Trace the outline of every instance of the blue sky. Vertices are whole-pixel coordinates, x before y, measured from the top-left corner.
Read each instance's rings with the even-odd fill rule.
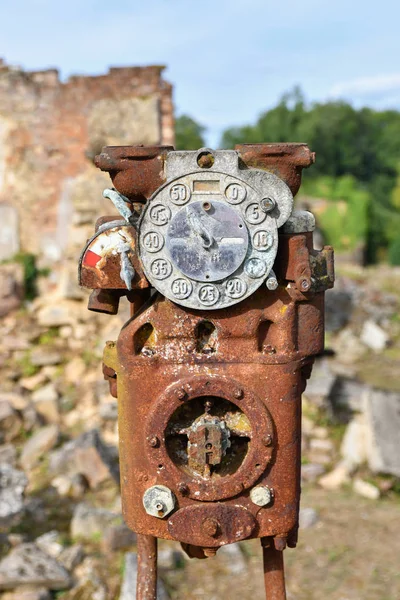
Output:
[[[198,3],[187,0],[107,0],[0,0],[0,54],[8,63],[21,65],[27,69],[40,69],[52,66],[59,68],[63,77],[77,73],[100,74],[110,66],[160,64],[168,65],[164,76],[175,85],[174,97],[177,113],[190,115],[207,127],[208,144],[216,147],[223,128],[254,121],[260,112],[272,106],[284,92],[299,83],[309,101],[341,97],[360,105],[400,108],[400,37],[398,31],[400,16],[400,2],[393,0],[274,0],[202,0]]]

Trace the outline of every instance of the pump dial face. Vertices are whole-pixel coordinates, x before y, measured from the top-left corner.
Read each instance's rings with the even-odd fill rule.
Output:
[[[262,195],[246,182],[230,175],[214,172],[207,173],[203,172],[191,173],[169,182],[157,191],[146,205],[139,224],[139,252],[146,275],[154,287],[169,299],[181,305],[197,309],[216,309],[228,307],[246,298],[264,282],[272,267],[276,255],[278,239],[276,221],[264,208]]]

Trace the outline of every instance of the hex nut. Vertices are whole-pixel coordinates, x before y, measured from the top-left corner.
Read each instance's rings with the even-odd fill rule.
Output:
[[[269,505],[272,500],[273,495],[271,489],[267,486],[256,486],[251,490],[250,495],[251,501],[258,506],[262,507]]]
[[[146,490],[143,496],[143,503],[146,513],[157,518],[164,518],[170,514],[174,509],[176,505],[176,499],[172,491],[168,487],[161,485],[154,485]]]

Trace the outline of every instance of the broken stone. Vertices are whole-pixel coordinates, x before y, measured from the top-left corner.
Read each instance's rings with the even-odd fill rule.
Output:
[[[73,384],[80,380],[83,376],[87,370],[85,363],[81,357],[75,357],[69,362],[65,365],[64,372],[64,377],[67,382]]]
[[[233,575],[237,575],[245,572],[247,568],[247,563],[240,546],[237,542],[233,544],[229,544],[221,547],[219,551],[219,555],[223,557],[226,561],[225,565],[229,573]]]
[[[83,434],[77,438],[65,444],[58,450],[51,453],[50,457],[49,470],[55,474],[73,474],[80,473],[84,475],[89,483],[90,487],[94,488],[111,477],[119,482],[119,474],[117,456],[115,449],[105,445],[100,436],[98,430],[91,430]]]
[[[365,407],[366,398],[369,392],[369,388],[366,384],[344,377],[339,377],[335,383],[330,396],[332,410],[334,414],[339,416],[343,411],[348,415],[355,411],[363,411]]]
[[[343,485],[350,482],[350,474],[351,472],[348,465],[343,461],[342,461],[331,471],[319,479],[318,482],[321,487],[327,490],[334,490],[339,488]]]
[[[70,526],[72,538],[93,541],[99,541],[103,536],[106,529],[113,525],[122,525],[122,517],[108,510],[90,506],[84,503],[80,503],[76,507],[74,511]]]
[[[33,435],[24,445],[22,451],[20,460],[21,464],[24,468],[31,469],[36,465],[43,456],[57,444],[59,437],[59,429],[57,425],[52,424],[44,427],[36,431]]]
[[[14,445],[12,444],[5,444],[0,446],[0,464],[5,463],[13,467],[15,466],[17,457],[17,451]]]
[[[12,592],[7,592],[2,595],[2,600],[51,600],[51,595],[49,591],[45,587],[29,586],[19,586]]]
[[[133,553],[127,553],[125,556],[125,564],[124,575],[119,600],[135,600],[136,596],[137,570],[137,555]],[[163,584],[160,578],[157,582],[157,600],[168,600],[169,597]]]
[[[314,463],[309,463],[301,466],[301,477],[304,482],[314,482],[321,476],[325,473],[325,468],[323,465]]]
[[[58,423],[60,419],[60,416],[58,402],[58,394],[53,383],[49,383],[44,386],[36,390],[32,395],[32,399],[36,411],[41,415],[42,415],[47,422]]]
[[[22,422],[20,417],[16,411],[12,407],[9,402],[4,401],[0,401],[0,442],[7,442],[11,441],[18,436],[21,429]]]
[[[26,584],[38,586],[43,586],[50,589],[57,590],[68,588],[70,585],[70,580],[68,572],[53,558],[49,556],[44,552],[34,543],[25,543],[13,549],[4,559],[0,561],[0,590],[12,589],[18,586]]]
[[[74,544],[71,546],[66,548],[59,554],[58,558],[58,562],[63,566],[69,571],[73,571],[77,565],[81,563],[84,557],[84,552],[83,547],[79,544]]]
[[[362,414],[356,414],[347,426],[341,445],[341,453],[346,463],[351,465],[355,468],[367,462],[371,446],[371,433],[365,414],[361,413]]]
[[[358,494],[366,498],[373,500],[377,500],[380,496],[380,492],[379,488],[368,482],[358,478],[356,478],[353,483],[353,490]]]
[[[349,327],[347,327],[341,331],[332,342],[332,347],[335,351],[337,360],[345,364],[351,364],[356,362],[364,356],[366,352],[365,346],[358,338]]]
[[[18,410],[23,410],[28,404],[28,399],[22,395],[14,392],[0,392],[0,402],[7,402],[11,405],[13,409]]]
[[[372,437],[372,441],[368,460],[370,468],[375,472],[391,474],[400,477],[400,394],[395,392],[389,392],[382,390],[371,390],[368,396],[366,412]]]
[[[301,508],[299,514],[299,525],[300,529],[307,529],[313,527],[319,520],[317,512],[312,508]]]
[[[52,304],[46,304],[38,310],[37,316],[38,324],[45,327],[58,327],[66,325],[72,325],[77,317],[77,307],[80,311],[80,306],[76,307],[75,301],[70,301],[57,299]]]
[[[24,500],[23,495],[28,482],[27,478],[23,472],[15,469],[9,465],[5,464],[0,464],[0,526],[5,526],[10,525],[11,519],[17,515],[20,515],[23,508]]]
[[[335,289],[331,289],[326,291],[325,298],[325,326],[327,331],[336,332],[342,329],[348,323],[353,307],[353,295],[347,291]]]
[[[118,404],[116,400],[112,401],[102,402],[99,407],[99,414],[102,419],[106,421],[116,421],[118,418]]]
[[[20,244],[19,243],[19,222],[17,209],[13,206],[2,202],[0,205],[0,221],[1,225],[0,248],[0,262],[12,259],[19,251]]]
[[[56,558],[60,555],[63,550],[63,547],[59,540],[60,535],[58,531],[54,530],[42,535],[36,538],[35,542],[38,547],[44,552],[50,556]]]
[[[136,543],[136,534],[123,523],[119,525],[112,525],[106,528],[102,542],[102,546],[105,552],[112,552],[129,549],[132,545]]]
[[[56,365],[62,363],[62,358],[61,354],[57,351],[53,349],[42,346],[38,346],[33,349],[30,354],[30,360],[33,365],[40,367],[50,365]]]
[[[3,317],[20,306],[24,295],[23,282],[24,278],[22,265],[16,264],[2,264],[0,267],[0,317]]]
[[[160,548],[158,551],[158,555],[157,562],[160,569],[170,570],[174,570],[183,566],[186,556],[183,552],[178,550],[171,547],[167,547],[165,548]],[[223,547],[219,549],[221,551]]]
[[[61,475],[52,480],[51,485],[57,490],[58,494],[62,497],[69,497],[79,499],[85,494],[89,487],[88,482],[85,476],[80,473],[77,473],[73,475]]]
[[[325,359],[326,360],[317,361],[313,368],[310,379],[307,382],[307,386],[304,395],[311,403],[319,407],[323,407],[326,406],[327,400],[335,382],[336,376],[331,370],[329,361]]]
[[[383,351],[388,344],[390,339],[388,334],[376,323],[372,320],[367,320],[364,324],[362,330],[360,338],[362,343],[364,344],[369,348],[377,352]]]
[[[315,452],[326,453],[328,454],[333,452],[334,450],[334,445],[332,441],[328,439],[324,439],[312,438],[309,443],[310,449],[310,450]]]

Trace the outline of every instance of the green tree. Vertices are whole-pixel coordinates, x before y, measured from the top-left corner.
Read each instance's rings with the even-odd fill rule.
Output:
[[[175,145],[177,150],[195,150],[205,146],[203,135],[206,129],[190,117],[186,115],[180,115],[175,122],[175,133],[176,141]]]
[[[307,105],[298,86],[282,97],[276,106],[262,113],[254,124],[230,128],[223,133],[221,147],[233,147],[238,143],[277,142],[306,142],[316,154],[316,163],[304,176],[304,181],[315,181],[321,178],[326,185],[328,176],[329,186],[325,185],[325,198],[334,203],[329,207],[331,215],[343,205],[335,204],[343,200],[348,204],[347,218],[343,221],[339,218],[335,219],[342,239],[337,241],[337,246],[343,246],[343,240],[353,240],[364,230],[367,261],[373,262],[385,252],[400,228],[400,218],[398,210],[398,165],[400,161],[400,111],[376,111],[366,107],[358,109],[343,101],[333,101]],[[346,229],[356,227],[358,218],[362,216],[362,226],[353,231]],[[353,220],[349,212],[356,214]]]

